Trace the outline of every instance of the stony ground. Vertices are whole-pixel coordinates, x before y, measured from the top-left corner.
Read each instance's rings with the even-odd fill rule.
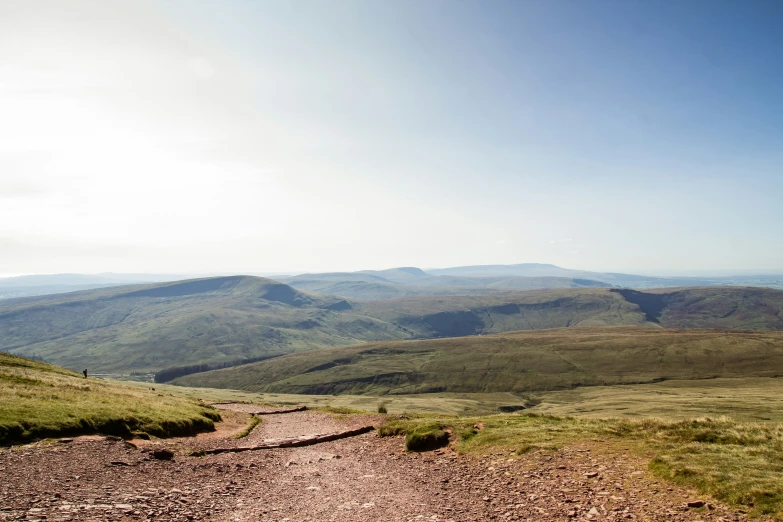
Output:
[[[517,456],[496,454],[482,458],[459,456],[448,450],[418,454],[404,453],[402,438],[379,438],[373,433],[308,447],[231,453],[204,457],[185,456],[192,449],[254,445],[266,440],[334,432],[379,421],[378,417],[336,417],[320,413],[302,412],[268,416],[248,437],[238,440],[233,438],[247,423],[246,406],[225,406],[225,420],[218,432],[188,439],[128,443],[99,437],[83,437],[61,443],[45,443],[0,450],[0,520],[95,520],[342,521],[627,520],[708,521],[745,520],[744,515],[709,500],[703,508],[688,508],[686,502],[701,499],[692,492],[660,482],[646,474],[646,460],[617,450],[607,451],[596,443],[568,447],[553,453]],[[168,447],[177,453],[172,461],[154,459],[150,449]]]

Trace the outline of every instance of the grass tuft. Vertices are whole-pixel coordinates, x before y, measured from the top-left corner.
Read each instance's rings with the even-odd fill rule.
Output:
[[[247,437],[255,428],[257,426],[262,422],[260,418],[254,415],[250,414],[250,421],[247,427],[244,429],[233,438],[237,439],[241,439]]]
[[[407,451],[430,451],[448,445],[449,441],[449,435],[438,422],[434,422],[423,424],[406,433],[405,446]]]

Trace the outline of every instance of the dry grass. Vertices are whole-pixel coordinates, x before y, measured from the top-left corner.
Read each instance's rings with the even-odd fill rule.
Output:
[[[681,420],[706,416],[713,417],[729,416],[734,420],[752,422],[783,422],[783,378],[737,378],[719,379],[674,380],[657,383],[637,385],[584,387],[569,390],[537,394],[540,404],[531,409],[532,412],[552,415],[603,418],[639,418],[656,417]]]
[[[414,413],[431,413],[471,415],[493,413],[503,406],[526,404],[530,399],[529,395],[521,396],[510,393],[453,393],[421,394],[386,396],[382,397],[367,395],[311,395],[264,393],[256,393],[236,390],[209,388],[199,388],[162,384],[153,384],[157,390],[184,397],[199,398],[209,402],[237,402],[261,405],[290,406],[304,405],[314,408],[328,407],[347,408],[364,412],[377,412],[378,403],[383,402],[389,414]],[[148,388],[151,384],[128,381],[121,381],[127,385]]]
[[[783,332],[756,332],[694,329],[688,330],[630,327],[572,327],[557,329],[513,332],[491,335],[429,340],[382,342],[318,350],[227,369],[190,375],[177,379],[174,383],[191,386],[225,387],[263,393],[385,395],[495,392],[538,393],[588,386],[623,385],[657,382],[661,380],[764,377],[777,377],[783,364]]]

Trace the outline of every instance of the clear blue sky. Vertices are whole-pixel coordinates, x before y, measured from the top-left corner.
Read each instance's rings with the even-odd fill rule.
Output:
[[[4,2],[0,7],[0,110],[9,115],[0,124],[0,274],[62,271],[251,272],[364,269],[408,265],[428,267],[492,263],[548,262],[571,268],[653,272],[783,269],[783,1],[597,1],[260,1],[78,2]]]

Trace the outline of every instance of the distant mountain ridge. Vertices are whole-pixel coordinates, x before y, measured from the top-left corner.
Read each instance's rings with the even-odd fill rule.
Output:
[[[458,274],[442,273],[438,270],[425,271],[415,267],[402,267],[385,270],[306,274],[280,278],[280,280],[298,289],[341,296],[364,301],[418,296],[459,295],[476,295],[513,290],[533,290],[553,288],[611,287],[612,285],[601,281],[567,276],[521,276],[502,273],[493,273],[489,275]]]
[[[69,273],[60,273],[62,274],[28,275],[0,278],[0,299],[4,299],[64,293],[116,286],[170,281],[187,278],[186,276],[173,274],[164,275],[160,274],[122,274],[106,273],[93,275]]]
[[[22,355],[37,356],[64,367],[105,372],[155,372],[166,368],[206,364],[215,366],[321,348],[373,341],[481,335],[511,331],[584,326],[631,326],[783,330],[783,291],[760,288],[713,287],[639,291],[615,288],[569,288],[522,291],[496,291],[474,295],[441,295],[362,301],[305,292],[281,282],[253,276],[232,276],[81,291],[74,293],[0,301],[0,350]]]
[[[278,279],[296,288],[308,291],[338,295],[351,299],[366,301],[418,296],[456,295],[482,295],[500,291],[598,287],[611,287],[641,289],[668,288],[696,286],[753,286],[783,289],[783,275],[749,275],[717,278],[695,277],[661,277],[607,272],[607,273],[567,269],[550,264],[530,263],[511,265],[481,265],[422,270],[414,267],[405,267],[382,270],[367,270],[356,272],[341,272],[302,274]]]
[[[783,289],[783,274],[765,273],[718,277],[662,277],[566,269],[552,264],[532,263],[522,263],[511,265],[481,265],[421,270],[416,267],[400,267],[383,270],[366,270],[354,272],[335,272],[292,275],[278,275],[271,277],[301,290],[336,295],[350,299],[366,301],[417,296],[458,295],[477,295],[508,290],[531,290],[551,288],[614,287],[641,289],[693,286],[753,286]],[[197,277],[178,274],[128,274],[104,273],[95,275],[69,274],[35,275],[0,278],[0,299],[46,295],[123,285],[178,281]],[[201,278],[216,276],[197,276]]]

